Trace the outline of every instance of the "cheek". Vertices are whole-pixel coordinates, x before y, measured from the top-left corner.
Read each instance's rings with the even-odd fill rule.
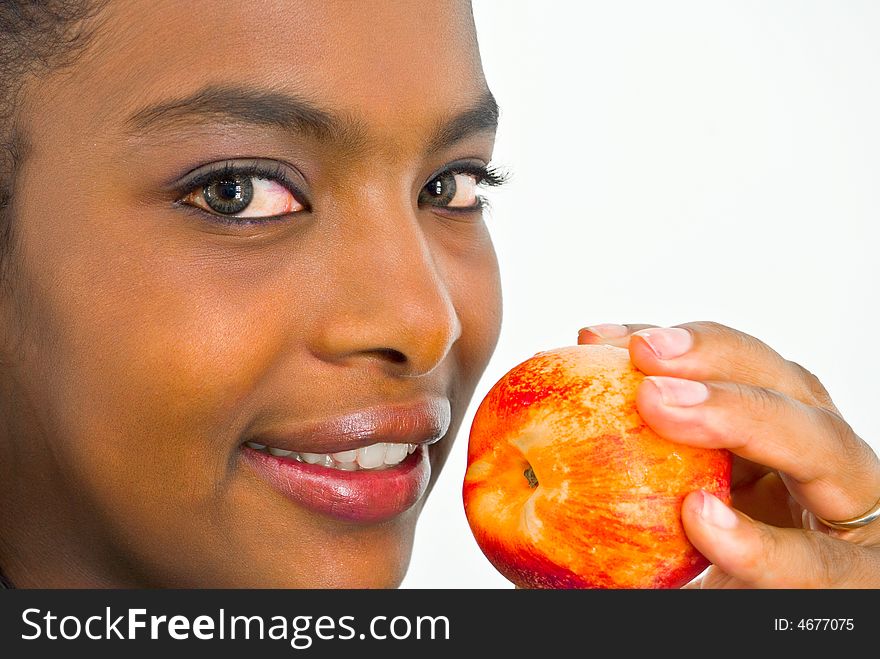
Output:
[[[468,381],[475,387],[493,353],[499,337],[502,319],[502,296],[499,267],[495,250],[486,231],[482,240],[476,243],[477,247],[466,252],[452,252],[454,258],[443,266],[445,279],[462,327],[462,334],[456,346],[460,364]]]
[[[444,250],[435,250],[434,254],[461,324],[461,336],[452,348],[452,364],[456,370],[453,376],[454,385],[450,390],[452,397],[453,421],[448,437],[455,438],[461,435],[461,422],[477,385],[491,358],[499,337],[502,319],[502,296],[499,267],[496,254],[486,231],[480,241],[471,241],[471,249],[452,249],[448,244]],[[431,447],[432,481],[436,481],[452,449],[452,442],[445,440]]]
[[[28,336],[34,383],[44,388],[34,393],[56,456],[85,488],[94,488],[93,497],[115,505],[141,497],[182,502],[206,499],[228,469],[229,457],[246,420],[248,395],[277,355],[285,333],[296,330],[282,325],[278,296],[253,282],[264,281],[251,270],[204,261],[182,259],[179,255],[120,250],[117,246],[92,244],[88,253],[72,250],[56,259],[51,280],[46,275],[45,260],[28,259],[24,276],[31,284],[27,296],[31,329]],[[174,515],[168,508],[139,506],[139,514]]]

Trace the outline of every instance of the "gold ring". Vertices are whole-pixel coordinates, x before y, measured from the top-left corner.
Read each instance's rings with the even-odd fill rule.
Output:
[[[833,529],[842,530],[849,530],[865,526],[880,518],[880,499],[876,504],[868,511],[860,516],[841,521],[827,520],[815,515],[816,519],[823,524]]]

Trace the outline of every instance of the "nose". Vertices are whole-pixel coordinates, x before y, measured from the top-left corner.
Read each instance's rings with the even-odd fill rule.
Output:
[[[366,210],[361,196],[361,213],[354,210],[338,223],[333,253],[329,258],[332,281],[325,282],[327,293],[312,350],[325,361],[349,364],[373,362],[395,375],[415,377],[428,374],[442,363],[461,334],[461,326],[444,268],[442,248],[425,231],[416,212],[402,203],[393,208],[386,204],[372,204]]]

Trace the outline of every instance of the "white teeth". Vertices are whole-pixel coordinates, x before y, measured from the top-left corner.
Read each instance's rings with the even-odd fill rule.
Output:
[[[351,463],[355,462],[357,454],[357,450],[349,450],[331,454],[334,460],[340,463]]]
[[[357,462],[363,469],[372,469],[384,464],[387,443],[378,443],[363,447],[357,449]]]
[[[300,462],[347,471],[378,469],[390,467],[400,463],[416,450],[417,445],[413,444],[389,443],[377,443],[355,449],[328,454],[304,452],[298,452],[266,446],[255,442],[245,442],[246,447],[280,457],[284,457]]]
[[[388,444],[385,452],[384,463],[388,465],[394,465],[400,463],[407,455],[408,445],[404,444]]]

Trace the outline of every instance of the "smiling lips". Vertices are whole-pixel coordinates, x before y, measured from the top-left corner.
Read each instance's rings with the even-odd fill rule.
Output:
[[[427,447],[447,434],[451,420],[450,404],[446,398],[432,398],[416,404],[369,408],[341,416],[280,431],[266,432],[248,439],[241,447],[242,457],[258,475],[289,499],[314,511],[343,521],[377,523],[393,518],[412,507],[423,495],[431,478]]]
[[[406,444],[381,442],[358,448],[334,453],[322,453],[300,452],[265,446],[254,442],[245,442],[247,447],[278,457],[285,457],[298,462],[303,462],[346,471],[383,468],[399,464],[410,454],[416,450],[418,444],[404,443]]]

